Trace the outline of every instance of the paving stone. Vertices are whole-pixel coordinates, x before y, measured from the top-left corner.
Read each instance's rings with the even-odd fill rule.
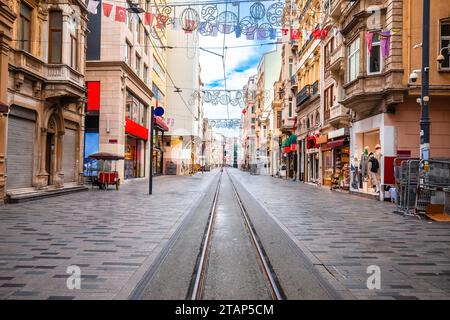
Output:
[[[302,183],[268,176],[254,175],[236,170],[231,170],[234,176],[300,244],[302,249],[315,258],[317,267],[323,265],[336,280],[350,291],[356,299],[427,299],[431,297],[450,298],[450,225],[393,214],[395,207],[392,203],[371,200]],[[366,268],[373,264],[381,267],[381,290],[367,290],[366,285],[367,277]]]
[[[189,177],[167,176],[155,178],[153,196],[148,196],[148,180],[141,179],[128,182],[122,185],[119,191],[112,190],[108,191],[95,189],[84,192],[16,204],[0,206],[0,299],[114,299],[124,287],[133,283],[132,276],[141,268],[149,268],[147,258],[156,256],[179,225],[183,217],[198,201],[205,192],[216,172],[210,172]],[[78,265],[81,269],[81,290],[68,290],[66,283],[70,274],[66,273],[69,265]]]

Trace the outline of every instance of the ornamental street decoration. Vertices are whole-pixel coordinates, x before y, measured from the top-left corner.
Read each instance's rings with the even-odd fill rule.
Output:
[[[210,127],[228,129],[235,129],[240,127],[241,123],[241,119],[208,119],[208,122]]]
[[[204,36],[209,36],[216,37],[219,33],[226,34],[234,34],[238,38],[244,36],[249,40],[278,39],[282,34],[286,35],[283,21],[284,11],[290,11],[290,7],[280,0],[260,0],[253,3],[250,7],[237,1],[228,3],[212,4],[191,3],[166,5],[162,6],[152,5],[150,12],[135,11],[135,16],[141,16],[144,25],[151,26],[151,36],[160,38],[161,32],[166,28],[176,29],[180,28],[187,33],[197,32]],[[116,5],[104,0],[100,11],[100,6],[93,6],[97,1],[90,0],[88,4],[92,7],[89,14],[98,14],[101,10],[105,16],[114,19],[118,22],[125,23],[126,19],[127,9],[123,6]]]
[[[190,95],[189,104],[193,105],[195,102],[200,100],[204,103],[210,104],[214,106],[221,105],[229,105],[237,107],[244,108],[245,106],[245,95],[243,90],[200,90],[194,90],[192,94]],[[270,103],[273,99],[273,91],[269,90],[257,90],[253,92],[249,89],[246,93],[255,96],[257,92],[261,96],[260,101],[266,103]]]

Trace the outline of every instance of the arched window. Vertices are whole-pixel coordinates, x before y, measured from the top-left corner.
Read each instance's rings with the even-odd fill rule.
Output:
[[[450,50],[446,49],[442,50],[444,48],[448,48],[450,45],[450,17],[448,18],[442,19],[440,25],[440,47],[442,55],[446,58],[445,59],[441,64],[439,68],[449,70],[450,68]]]

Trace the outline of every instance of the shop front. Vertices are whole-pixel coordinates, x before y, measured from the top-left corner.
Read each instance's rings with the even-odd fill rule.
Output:
[[[351,176],[351,192],[368,194],[382,200],[384,197],[384,187],[391,182],[389,178],[392,170],[392,165],[387,167],[385,162],[391,160],[392,156],[396,154],[397,150],[396,145],[396,137],[395,126],[384,125],[384,115],[381,114],[355,122],[354,121],[351,131],[351,145],[350,149],[352,166],[354,169]]]
[[[137,178],[141,177],[145,177],[145,165],[146,161],[145,156],[145,151],[149,133],[148,129],[141,125],[128,118],[127,117],[125,130],[126,134],[126,139],[124,157],[125,157],[124,166],[124,178],[127,179]]]
[[[153,149],[153,175],[163,175],[163,168],[164,150],[165,148],[164,143],[165,141],[164,136],[164,132],[168,132],[169,128],[165,121],[164,121],[162,117],[158,116],[154,116],[154,125],[153,144],[154,148]]]
[[[342,128],[328,133],[328,141],[326,145],[327,151],[328,161],[326,165],[327,177],[330,177],[330,187],[348,191],[350,188],[350,145],[349,128]]]
[[[319,183],[319,172],[320,168],[319,163],[319,146],[317,142],[318,135],[311,135],[306,138],[306,182],[315,183]]]
[[[286,140],[282,142],[283,160],[284,164],[286,165],[286,178],[296,178],[297,174],[297,136],[292,134]]]

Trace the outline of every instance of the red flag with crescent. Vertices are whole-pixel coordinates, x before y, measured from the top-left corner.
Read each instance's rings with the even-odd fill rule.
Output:
[[[125,22],[126,20],[126,15],[127,13],[126,8],[118,6],[116,6],[116,11],[115,20],[119,22]]]

